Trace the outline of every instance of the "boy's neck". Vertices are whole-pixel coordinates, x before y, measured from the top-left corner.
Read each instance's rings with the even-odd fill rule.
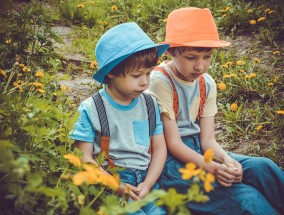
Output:
[[[126,105],[124,106],[130,105],[133,101],[133,99],[128,97],[125,97],[121,96],[121,94],[116,90],[112,88],[107,85],[105,88],[106,91],[111,98],[117,103],[121,105]]]
[[[187,82],[194,82],[194,79],[193,81],[191,80],[187,80],[187,78],[182,75],[177,69],[174,65],[172,61],[168,62],[170,63],[167,63],[168,66],[175,75],[180,79]]]

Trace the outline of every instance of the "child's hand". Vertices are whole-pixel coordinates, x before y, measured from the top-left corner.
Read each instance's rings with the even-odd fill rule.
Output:
[[[224,165],[226,164],[220,164],[216,171],[215,176],[216,179],[222,186],[229,187],[235,182],[236,178],[236,171],[234,166],[230,166],[230,164]]]
[[[234,183],[240,183],[242,180],[243,171],[242,166],[239,162],[235,160],[230,157],[226,159],[224,159],[224,161],[227,165],[231,167],[235,170],[234,173],[233,173],[236,178],[235,179]]]
[[[149,193],[151,188],[149,187],[147,183],[143,182],[139,184],[138,187],[140,190],[140,192],[138,196],[142,199],[143,198]]]
[[[129,184],[120,184],[117,191],[119,197],[123,197],[122,196],[128,193],[130,199],[134,200],[132,201],[140,200],[139,193],[140,193],[140,189],[136,187]]]

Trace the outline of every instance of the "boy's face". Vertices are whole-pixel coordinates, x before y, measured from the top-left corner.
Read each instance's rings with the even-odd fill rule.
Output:
[[[189,47],[184,50],[184,51],[180,53],[176,50],[175,50],[172,61],[177,70],[174,70],[175,74],[180,78],[185,81],[191,81],[191,82],[198,78],[199,76],[207,71],[211,63],[212,57],[214,50],[214,49],[208,52],[200,52]]]
[[[108,85],[108,90],[112,91],[111,92],[111,95],[115,101],[116,100],[119,103],[131,103],[133,99],[138,97],[142,92],[148,88],[150,81],[150,72],[151,72],[153,68],[144,68],[140,67],[142,68],[135,68],[131,70],[124,75],[122,75],[115,77],[111,74],[108,74],[110,81]]]

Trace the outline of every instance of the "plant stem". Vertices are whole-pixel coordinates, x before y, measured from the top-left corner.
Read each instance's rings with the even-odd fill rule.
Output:
[[[95,197],[88,205],[87,208],[89,208],[97,199],[102,193],[105,189],[105,187],[102,187],[100,191]]]
[[[218,163],[223,164],[224,164],[228,167],[229,167],[225,162],[220,159],[216,157],[213,157],[213,160]]]

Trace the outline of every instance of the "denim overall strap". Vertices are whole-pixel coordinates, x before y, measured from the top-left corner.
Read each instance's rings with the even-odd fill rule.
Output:
[[[173,108],[175,115],[176,122],[178,120],[179,102],[178,94],[174,83],[171,76],[169,74],[163,67],[157,67],[153,70],[157,70],[161,72],[167,77],[171,84],[173,92]],[[203,108],[205,103],[206,97],[206,86],[205,81],[203,75],[200,75],[198,80],[199,80],[200,98],[199,111],[196,120],[197,123],[199,123],[199,120],[203,112]]]
[[[96,108],[98,112],[99,119],[101,127],[101,142],[100,140],[101,148],[100,153],[104,153],[104,154],[109,166],[113,167],[115,166],[114,163],[110,157],[109,159],[109,154],[110,136],[110,131],[107,117],[103,101],[99,92],[96,92],[92,97],[94,101]]]
[[[148,115],[149,127],[149,132],[150,142],[149,153],[151,153],[152,145],[152,136],[156,128],[156,118],[155,105],[153,99],[150,95],[143,93],[144,98],[146,103]]]

